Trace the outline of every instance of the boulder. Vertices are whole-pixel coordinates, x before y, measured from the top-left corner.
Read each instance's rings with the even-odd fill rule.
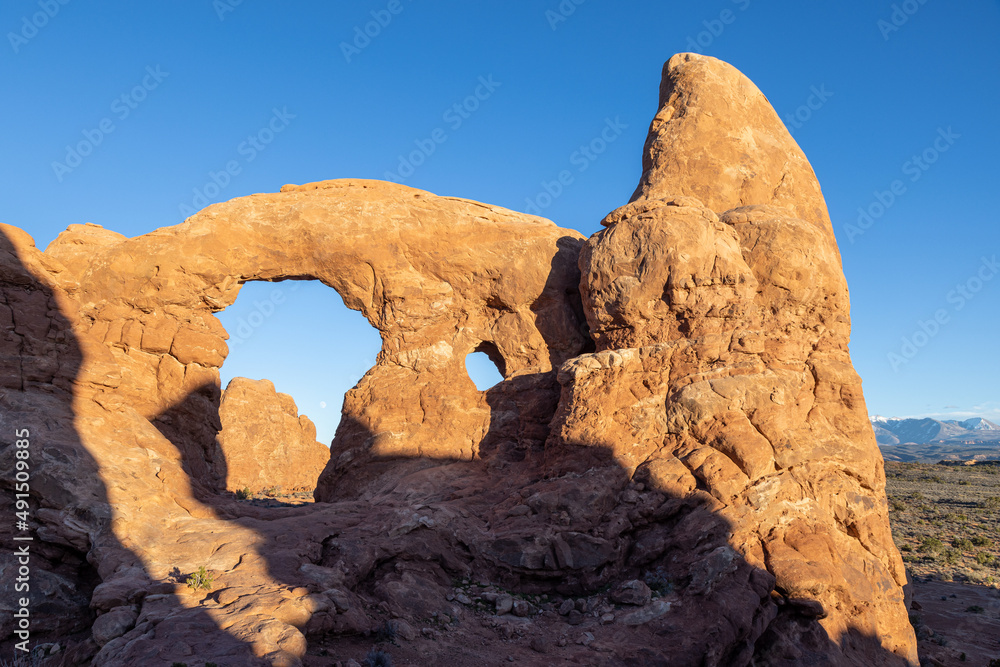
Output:
[[[651,590],[644,582],[637,580],[630,580],[620,584],[612,589],[610,596],[613,601],[619,604],[637,606],[643,606],[650,602],[651,596]]]
[[[278,488],[286,492],[315,489],[318,478],[329,458],[329,448],[316,441],[316,426],[304,415],[299,415],[293,397],[277,392],[269,380],[256,381],[237,377],[232,380],[222,394],[219,412],[222,429],[217,438],[217,448],[213,459],[220,477],[225,477],[227,489],[231,491],[246,489],[256,493],[266,488]]]

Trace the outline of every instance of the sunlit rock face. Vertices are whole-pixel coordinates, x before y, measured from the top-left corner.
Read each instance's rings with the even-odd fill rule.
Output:
[[[583,349],[576,262],[583,238],[546,220],[471,201],[442,197],[389,182],[345,180],[284,187],[280,193],[255,195],[211,206],[182,224],[132,239],[116,238],[79,225],[60,236],[47,252],[73,262],[91,335],[103,341],[127,372],[117,393],[173,437],[182,442],[197,478],[210,486],[220,486],[220,463],[213,456],[219,386],[218,370],[227,355],[227,334],[213,313],[233,303],[243,283],[250,280],[317,279],[336,290],[350,308],[360,310],[384,338],[376,364],[346,397],[343,419],[316,494],[320,500],[349,495],[366,477],[365,463],[403,457],[472,460],[488,433],[525,447],[540,447],[547,434],[547,417],[534,427],[527,426],[533,404],[553,404],[559,394],[552,369]],[[477,390],[464,369],[465,356],[481,348],[489,352],[520,391],[510,407],[516,414],[507,433],[493,420],[486,396]],[[91,251],[85,267],[80,258],[83,246]]]
[[[288,493],[315,489],[319,475],[329,459],[330,449],[316,440],[316,427],[306,415],[300,415],[294,400],[290,395],[277,392],[269,380],[253,380],[236,376],[221,394],[219,413],[221,429],[216,438],[218,450],[211,453],[218,477],[224,479],[226,490],[256,493],[265,490]]]
[[[632,200],[603,219],[604,230],[587,239],[539,217],[378,181],[340,180],[292,186],[211,206],[181,224],[129,239],[94,225],[73,225],[41,253],[22,230],[0,226],[0,396],[5,493],[15,478],[14,430],[27,423],[32,431],[32,493],[47,611],[37,617],[38,636],[62,640],[71,659],[101,665],[166,665],[193,660],[239,665],[301,665],[309,644],[371,631],[391,617],[418,628],[433,616],[456,620],[439,631],[406,633],[405,645],[433,664],[481,665],[501,649],[525,664],[552,664],[551,638],[589,631],[597,649],[570,642],[560,658],[583,665],[605,648],[614,664],[726,665],[916,665],[915,641],[903,601],[904,569],[889,532],[882,465],[850,358],[848,293],[823,197],[811,167],[760,91],[736,69],[713,58],[681,53],[665,64],[660,103],[644,149],[642,178]],[[218,383],[229,337],[214,314],[233,303],[245,281],[320,280],[366,317],[384,341],[375,365],[346,396],[342,421],[330,450],[317,443],[310,423],[268,383],[239,379],[223,393]],[[269,507],[239,502],[230,491],[253,483],[279,486],[315,485],[315,504]],[[478,392],[463,367],[468,353],[489,353],[505,380]],[[479,582],[488,611],[474,611],[451,589],[455,581]],[[509,591],[570,600],[544,614]],[[185,587],[184,578],[204,566],[213,577],[211,593]],[[14,599],[10,569],[0,575],[4,599]],[[466,638],[484,629],[482,655]]]
[[[863,636],[879,638],[886,649],[915,661],[913,635],[903,603],[904,569],[889,530],[882,459],[869,425],[860,382],[848,355],[850,328],[848,292],[825,204],[811,167],[761,92],[735,68],[709,57],[680,53],[665,64],[659,111],[652,122],[643,155],[643,175],[631,202],[603,219],[604,230],[590,237],[581,255],[583,306],[598,350],[565,363],[559,375],[564,394],[548,455],[565,460],[577,457],[580,447],[598,447],[633,475],[680,497],[699,495],[732,529],[728,542],[750,564],[775,576],[775,589],[789,600],[813,600],[819,624],[832,638]],[[781,607],[766,633],[797,632],[793,618],[802,611],[793,605]],[[745,582],[725,587],[751,598],[752,586]],[[843,660],[854,660],[850,640],[841,645]],[[717,545],[710,541],[697,550],[707,557]]]

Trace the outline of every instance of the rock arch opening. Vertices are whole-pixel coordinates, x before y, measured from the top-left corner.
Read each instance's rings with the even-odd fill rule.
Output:
[[[465,361],[466,370],[470,378],[474,383],[479,391],[486,391],[504,380],[506,373],[506,363],[498,349],[493,343],[483,342],[467,355]]]
[[[229,353],[220,371],[222,392],[219,413],[222,429],[218,437],[218,457],[225,460],[226,487],[231,490],[314,488],[317,476],[329,459],[329,448],[340,421],[344,396],[373,365],[382,343],[379,334],[359,312],[348,309],[337,292],[317,281],[290,280],[281,282],[249,282],[242,286],[236,302],[216,315],[229,334]]]

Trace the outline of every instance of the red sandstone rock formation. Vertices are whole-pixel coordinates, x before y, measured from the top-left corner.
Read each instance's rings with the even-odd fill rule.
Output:
[[[238,377],[233,379],[222,393],[219,414],[222,429],[216,438],[218,449],[212,456],[213,461],[224,469],[216,471],[229,491],[248,489],[254,493],[274,487],[286,492],[315,489],[320,474],[330,457],[330,448],[316,441],[316,428],[306,415],[300,415],[291,395],[277,392],[269,380],[256,381]]]
[[[915,661],[913,635],[903,603],[904,571],[889,530],[882,460],[870,428],[860,383],[848,353],[850,326],[847,288],[820,188],[804,157],[760,92],[737,70],[711,58],[681,53],[665,65],[660,110],[650,126],[642,180],[631,203],[609,215],[581,253],[583,305],[599,351],[570,360],[560,372],[563,394],[557,435],[550,440],[549,457],[577,458],[579,446],[597,448],[646,484],[680,498],[695,498],[729,526],[728,547],[709,540],[696,551],[709,560],[730,546],[750,565],[775,576],[775,589],[798,615],[806,599],[819,625],[835,642],[855,634],[879,638],[886,650]],[[725,585],[728,594],[744,590],[748,607],[770,594],[752,581]],[[771,634],[797,633],[796,624],[781,614],[763,624]],[[844,639],[839,650],[850,660],[852,643]],[[790,647],[815,640],[781,638]]]
[[[314,665],[306,647],[321,644],[338,660],[362,657],[372,641],[358,637],[395,618],[401,658],[419,664],[480,665],[500,648],[525,664],[776,665],[916,665],[915,643],[902,598],[903,569],[889,533],[882,467],[849,353],[848,295],[822,194],[805,158],[759,91],[734,68],[711,58],[682,53],[668,61],[636,195],[589,240],[539,218],[377,181],[327,181],[213,205],[179,225],[129,239],[92,225],[71,227],[42,254],[21,230],[0,226],[0,443],[0,477],[9,488],[16,463],[13,429],[32,429],[32,502],[44,606],[35,617],[36,638],[60,638],[63,664],[136,665],[213,662],[222,665]],[[213,314],[232,303],[246,280],[320,279],[366,316],[384,339],[376,364],[346,397],[343,420],[311,506],[266,508],[240,502],[225,492],[230,474],[282,475],[266,446],[239,447],[230,414],[248,435],[255,425],[218,386],[228,336]],[[488,392],[478,392],[463,370],[465,355],[478,348],[492,354],[506,379]],[[251,401],[284,432],[303,433],[294,409],[268,390]],[[182,580],[202,566],[214,577],[211,591],[189,589]],[[0,574],[3,605],[14,599],[10,569]]]

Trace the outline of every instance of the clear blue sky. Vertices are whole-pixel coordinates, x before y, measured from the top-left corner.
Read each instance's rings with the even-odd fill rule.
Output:
[[[558,224],[590,235],[607,212],[626,202],[637,182],[644,135],[656,108],[660,69],[672,53],[696,49],[734,64],[754,80],[784,118],[800,110],[792,132],[814,165],[830,207],[852,295],[853,355],[872,414],[1000,417],[998,354],[1000,275],[982,260],[1000,253],[1000,230],[995,201],[1000,150],[1000,4],[995,0],[898,2],[853,0],[835,3],[747,0],[681,3],[556,0],[529,2],[424,2],[379,0],[347,3],[180,0],[164,3],[10,0],[0,8],[0,68],[4,91],[0,220],[26,229],[43,248],[69,223],[94,222],[131,236],[181,222],[189,208],[256,192],[275,192],[281,185],[343,177],[386,178],[423,140],[444,137],[403,182],[443,195],[461,196],[524,211],[562,169],[574,169],[574,182],[540,211]],[[322,441],[330,440],[344,393],[373,362],[379,339],[365,322],[323,286],[251,285],[221,317],[231,331],[277,288],[285,301],[231,352],[223,376],[269,377],[318,423]],[[572,155],[598,135],[609,118],[627,126],[604,153],[584,165]],[[87,156],[67,156],[67,147],[96,139],[95,129],[105,135]],[[250,142],[278,110],[282,132]],[[238,172],[217,188],[210,178],[233,162]],[[448,111],[479,91],[473,112]],[[856,233],[859,206],[873,214]]]

